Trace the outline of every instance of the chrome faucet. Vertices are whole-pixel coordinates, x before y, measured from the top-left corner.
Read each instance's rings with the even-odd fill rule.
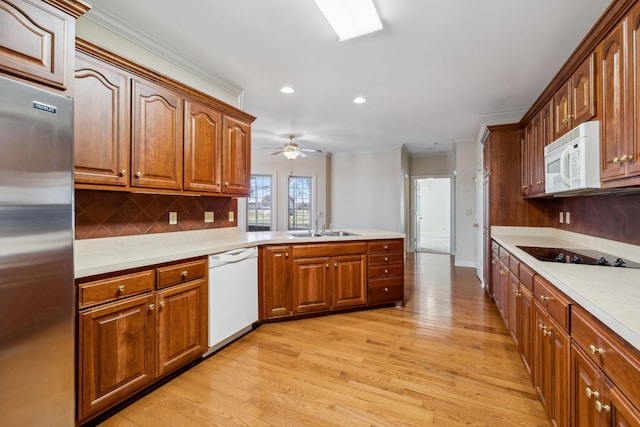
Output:
[[[319,223],[318,225],[319,218],[323,218],[323,216],[322,212],[317,212],[315,216],[315,232],[318,233],[319,233]],[[324,230],[324,226],[323,224],[323,228]]]

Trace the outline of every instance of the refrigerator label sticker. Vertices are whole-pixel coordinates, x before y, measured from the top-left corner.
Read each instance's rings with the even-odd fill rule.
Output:
[[[33,108],[46,112],[54,114],[56,114],[57,110],[56,107],[51,106],[40,103],[36,101],[33,101]]]

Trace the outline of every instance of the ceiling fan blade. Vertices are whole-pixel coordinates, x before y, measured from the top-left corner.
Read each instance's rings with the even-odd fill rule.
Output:
[[[302,151],[304,150],[298,150],[298,155],[301,157],[307,157],[307,155]]]
[[[266,150],[282,150],[282,147],[260,147],[261,149]]]
[[[276,152],[270,154],[272,155],[277,155],[283,153],[282,151],[278,151]]]
[[[306,152],[321,153],[322,151],[318,149],[302,148],[301,148],[298,150]]]

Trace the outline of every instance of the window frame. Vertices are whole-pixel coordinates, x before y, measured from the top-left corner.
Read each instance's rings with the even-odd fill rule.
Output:
[[[251,174],[250,179],[250,193],[247,198],[246,207],[246,229],[251,232],[258,231],[276,231],[276,205],[275,201],[276,189],[275,185],[277,181],[275,175],[265,174],[257,174]],[[250,204],[251,194],[254,189],[253,183],[256,178],[268,178],[270,182],[270,196],[269,207],[270,217],[268,230],[251,230],[251,226],[259,227],[259,224],[253,225],[250,222]],[[253,211],[263,210],[256,207]]]

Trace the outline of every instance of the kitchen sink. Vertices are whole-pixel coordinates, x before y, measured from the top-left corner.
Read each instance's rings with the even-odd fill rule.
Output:
[[[345,231],[327,231],[323,233],[326,236],[334,237],[335,236],[359,236],[359,234],[349,232]]]
[[[311,238],[324,237],[324,235],[320,233],[305,231],[293,231],[289,232],[290,237],[301,238]]]

